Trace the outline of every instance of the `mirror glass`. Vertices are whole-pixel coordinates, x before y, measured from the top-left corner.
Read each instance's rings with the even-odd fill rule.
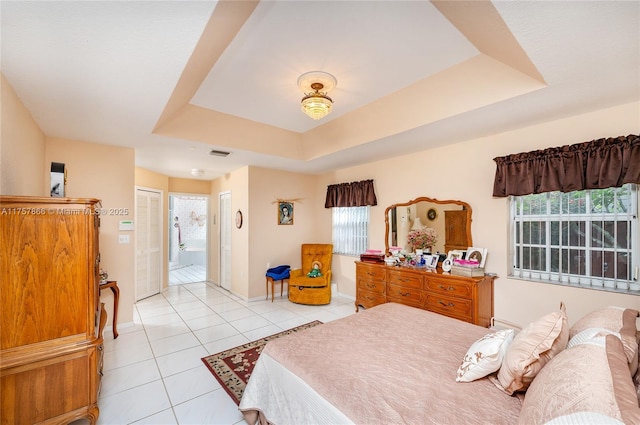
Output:
[[[431,253],[447,253],[452,250],[464,250],[473,245],[471,233],[471,208],[469,204],[456,200],[441,201],[425,197],[420,197],[408,202],[391,205],[385,211],[385,247],[388,255],[390,247],[399,247],[408,251],[414,251],[408,242],[408,236],[411,231],[422,227],[433,228],[437,234],[437,241],[431,248]]]

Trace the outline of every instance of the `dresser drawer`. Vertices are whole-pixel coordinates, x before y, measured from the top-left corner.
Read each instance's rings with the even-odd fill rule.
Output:
[[[392,284],[388,284],[387,289],[387,300],[400,303],[414,306],[421,307],[423,302],[423,291],[419,289],[397,285]]]
[[[384,281],[385,279],[385,269],[379,266],[369,265],[370,264],[359,263],[356,268],[357,273],[357,277],[366,279]]]
[[[422,289],[422,276],[402,271],[395,271],[388,271],[387,276],[387,283],[400,286],[413,288]]]
[[[472,283],[459,281],[450,279],[425,278],[425,289],[432,291],[439,294],[464,298],[471,298],[472,294]]]
[[[365,308],[370,308],[380,304],[384,304],[386,302],[386,298],[384,294],[379,293],[365,290],[358,289],[356,303],[356,307],[361,306]]]
[[[472,314],[473,304],[471,300],[437,295],[438,294],[427,294],[425,305],[428,310],[440,313],[452,317],[458,318],[470,322],[473,320]]]
[[[373,292],[380,294],[384,294],[386,285],[384,281],[369,280],[360,278],[359,277],[357,285],[358,290],[363,290]]]

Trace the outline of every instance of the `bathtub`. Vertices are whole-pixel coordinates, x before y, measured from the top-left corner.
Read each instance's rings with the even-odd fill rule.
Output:
[[[179,265],[198,265],[205,266],[206,262],[206,239],[190,239],[184,241],[185,248],[179,252]]]

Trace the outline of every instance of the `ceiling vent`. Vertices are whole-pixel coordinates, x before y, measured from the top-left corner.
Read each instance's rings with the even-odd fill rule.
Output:
[[[231,153],[229,152],[217,150],[211,150],[210,153],[210,155],[224,157],[228,156]]]

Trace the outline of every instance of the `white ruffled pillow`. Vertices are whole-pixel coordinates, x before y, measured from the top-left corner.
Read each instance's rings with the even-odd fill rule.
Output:
[[[469,382],[486,376],[494,372],[498,371],[501,366],[505,354],[514,337],[515,332],[512,328],[485,335],[471,345],[458,369],[456,379],[457,382]]]

